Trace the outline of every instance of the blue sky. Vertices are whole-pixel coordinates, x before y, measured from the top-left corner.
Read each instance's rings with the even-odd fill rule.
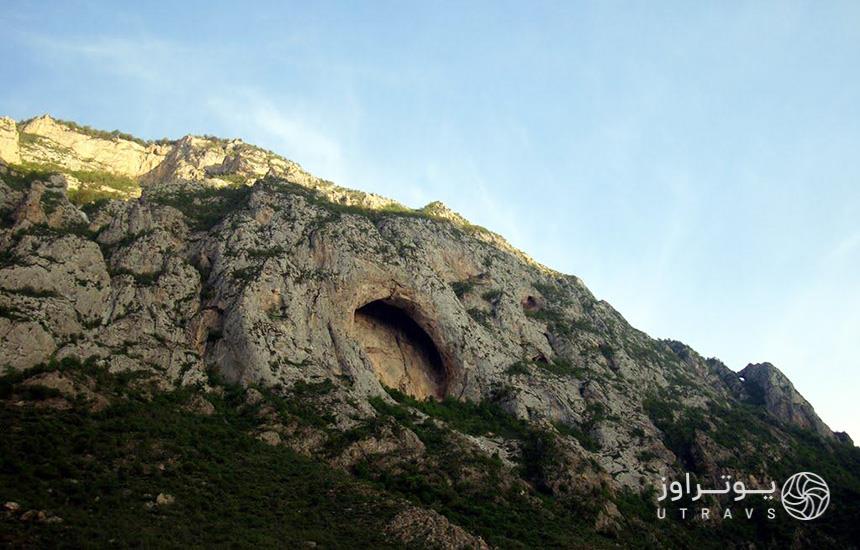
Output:
[[[633,324],[656,337],[677,338],[739,370],[749,362],[771,361],[783,370],[831,426],[860,440],[860,417],[856,403],[860,388],[860,3],[854,2],[527,2],[301,2],[241,5],[235,2],[136,2],[132,11],[114,2],[10,2],[0,12],[0,113],[20,119],[44,113],[106,129],[117,128],[146,138],[175,137],[191,133],[237,137],[270,148],[341,184],[387,195],[415,207],[438,198],[475,222],[497,231],[544,264],[582,277],[596,295],[611,302]]]

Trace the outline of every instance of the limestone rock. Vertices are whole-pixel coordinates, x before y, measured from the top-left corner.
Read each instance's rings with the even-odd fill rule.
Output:
[[[432,510],[414,507],[410,507],[396,515],[385,529],[388,534],[407,546],[419,545],[423,547],[432,547],[448,549],[480,549],[489,550],[489,547],[483,539],[469,533],[460,527],[451,523],[448,519]]]
[[[56,371],[52,371],[31,377],[24,381],[22,385],[27,386],[38,386],[50,388],[58,391],[60,394],[69,399],[81,399],[88,403],[88,407],[91,412],[98,412],[104,410],[110,404],[107,398],[95,392],[89,387],[65,376],[61,373]]]
[[[275,431],[265,431],[259,434],[257,437],[260,441],[272,446],[278,446],[281,442],[281,438],[279,433]]]
[[[186,409],[190,412],[204,416],[210,416],[215,413],[215,406],[208,400],[200,395],[193,395],[186,407]]]
[[[154,169],[164,158],[166,154],[165,146],[153,145],[145,145],[119,137],[109,138],[90,132],[44,115],[30,120],[21,125],[20,132],[33,137],[21,149],[21,157],[32,162],[59,165],[71,170],[101,170],[133,177],[140,176]]]
[[[57,348],[54,338],[37,322],[20,320],[16,321],[0,316],[0,372],[10,369],[22,370],[47,361]]]
[[[803,428],[810,429],[827,438],[835,438],[834,434],[817,415],[809,402],[800,395],[785,375],[770,363],[748,364],[737,376],[742,379],[749,394],[756,400],[763,403],[769,412],[782,421]]]
[[[156,498],[155,503],[158,506],[162,507],[171,505],[175,503],[175,498],[173,495],[164,493],[159,493]]]
[[[4,511],[11,512],[16,512],[20,510],[20,506],[21,505],[16,502],[12,501],[9,501],[5,502],[3,507]]]
[[[380,433],[353,443],[346,449],[332,462],[333,466],[343,469],[348,469],[361,461],[373,458],[385,457],[389,461],[398,462],[402,460],[413,460],[424,453],[426,447],[413,431],[405,429],[400,429],[390,426],[385,426]]]
[[[15,121],[7,117],[0,117],[0,159],[8,163],[12,163],[16,164],[21,162],[18,133],[17,125]]]

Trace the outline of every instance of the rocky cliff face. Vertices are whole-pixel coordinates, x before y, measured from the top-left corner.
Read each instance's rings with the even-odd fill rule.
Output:
[[[384,427],[331,455],[332,432],[351,433],[388,409],[426,398],[491,406],[552,440],[552,459],[524,477],[519,468],[533,451],[530,437],[483,430],[457,430],[457,446],[504,463],[505,480],[524,479],[528,487],[558,496],[610,495],[593,516],[595,530],[614,531],[623,523],[612,495],[649,488],[661,475],[686,469],[716,478],[728,469],[744,476],[764,476],[793,447],[793,429],[808,429],[823,438],[821,445],[839,445],[833,434],[781,373],[769,364],[749,366],[739,374],[677,342],[655,340],[632,327],[607,303],[596,299],[578,278],[539,266],[495,234],[469,223],[437,202],[415,211],[381,197],[339,187],[306,173],[297,164],[243,142],[197,136],[151,144],[42,117],[21,123],[0,119],[0,337],[0,373],[18,372],[65,359],[91,363],[115,373],[134,372],[162,387],[193,386],[205,393],[217,391],[216,378],[287,395],[311,385],[331,388],[314,406],[326,409],[325,428],[293,425],[275,414],[258,433],[268,442],[292,447],[347,470],[370,458],[387,471],[404,460],[432,462],[416,428]]]
[[[798,393],[785,375],[770,363],[749,364],[739,373],[739,377],[744,383],[748,394],[760,404],[764,405],[769,412],[777,418],[788,424],[811,430],[825,437],[834,437],[833,433],[828,426],[824,424],[815,412],[811,404]]]

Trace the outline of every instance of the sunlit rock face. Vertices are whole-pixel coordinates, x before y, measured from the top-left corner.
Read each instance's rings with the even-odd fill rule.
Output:
[[[381,301],[374,301],[355,311],[355,336],[364,349],[378,378],[385,386],[393,388],[420,399],[431,397],[438,399],[444,398],[446,386],[446,375],[441,356],[429,335],[403,310]]]
[[[7,117],[0,117],[0,158],[12,163],[19,163],[21,160],[17,126],[15,121]]]

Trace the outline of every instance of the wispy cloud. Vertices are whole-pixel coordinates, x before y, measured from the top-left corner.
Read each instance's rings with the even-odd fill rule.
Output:
[[[286,100],[277,102],[254,90],[247,89],[229,94],[211,97],[205,102],[212,115],[220,119],[233,131],[247,140],[271,149],[302,164],[313,173],[332,179],[337,180],[345,175],[343,150],[339,142],[319,129],[322,125],[320,120],[312,120],[314,116],[291,107],[297,103]]]
[[[18,34],[20,44],[38,50],[45,61],[56,63],[83,63],[122,77],[132,78],[153,85],[165,85],[173,78],[182,74],[173,70],[181,58],[188,59],[182,55],[188,51],[178,44],[146,36],[132,38],[126,37],[99,36],[88,38],[60,38],[27,32]]]

